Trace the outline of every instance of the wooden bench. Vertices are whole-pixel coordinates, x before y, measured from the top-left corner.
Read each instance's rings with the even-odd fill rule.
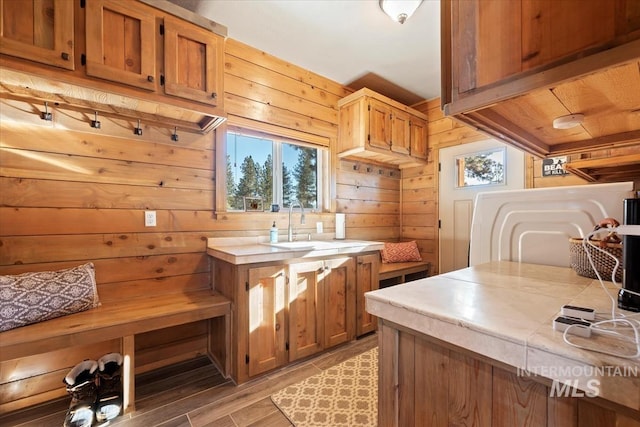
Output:
[[[104,303],[99,307],[86,311],[14,329],[0,333],[0,362],[12,360],[80,345],[85,345],[115,339],[120,340],[121,353],[125,359],[123,366],[123,411],[133,411],[135,401],[135,340],[137,334],[203,320],[209,320],[209,341],[208,345],[209,357],[216,361],[225,376],[229,376],[231,359],[228,354],[230,347],[230,319],[231,305],[228,299],[210,290],[199,290],[184,293],[153,295],[144,298],[126,299]],[[216,341],[215,349],[212,341]]]
[[[380,263],[379,274],[380,287],[385,287],[382,283],[386,281],[385,285],[396,284],[405,283],[408,276],[416,276],[411,278],[411,280],[419,278],[427,277],[430,269],[431,263],[426,261],[414,261],[416,262],[393,263]],[[393,281],[389,279],[395,279]]]

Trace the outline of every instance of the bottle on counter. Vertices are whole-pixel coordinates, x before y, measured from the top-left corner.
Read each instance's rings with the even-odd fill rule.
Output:
[[[278,229],[276,226],[275,220],[270,230],[270,243],[277,243],[278,241]]]

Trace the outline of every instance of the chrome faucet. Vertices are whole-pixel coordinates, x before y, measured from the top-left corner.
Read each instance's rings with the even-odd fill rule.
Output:
[[[300,225],[301,224],[305,224],[305,217],[304,208],[300,201],[294,201],[290,203],[288,222],[288,241],[291,242],[293,241],[293,229],[291,219],[294,205],[296,204],[300,207],[301,211]]]

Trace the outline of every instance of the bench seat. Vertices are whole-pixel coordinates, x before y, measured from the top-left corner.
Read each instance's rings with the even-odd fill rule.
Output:
[[[114,339],[121,339],[122,354],[125,358],[123,377],[123,388],[125,392],[124,410],[132,410],[135,399],[134,381],[135,367],[135,335],[151,331],[208,319],[223,318],[225,349],[230,349],[230,320],[231,304],[227,298],[208,290],[199,290],[178,294],[149,295],[149,297],[104,303],[97,308],[21,327],[0,333],[0,361],[5,361],[79,345],[84,345]],[[225,353],[222,369],[223,375],[228,376],[230,369],[230,357]]]
[[[379,281],[395,278],[399,278],[400,283],[404,283],[406,275],[422,272],[428,274],[431,264],[427,261],[413,261],[415,262],[393,263],[381,263],[379,270]]]

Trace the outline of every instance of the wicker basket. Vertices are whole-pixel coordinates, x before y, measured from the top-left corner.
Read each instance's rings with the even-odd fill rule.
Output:
[[[582,238],[569,238],[570,252],[570,266],[578,275],[595,279],[597,276],[590,263],[584,248]],[[589,245],[587,245],[587,249],[599,273],[603,280],[610,281],[615,264],[614,259]],[[622,281],[622,243],[605,243],[605,247],[600,246],[600,240],[593,239],[591,242],[616,258],[620,263],[616,272],[615,279],[618,283]]]

